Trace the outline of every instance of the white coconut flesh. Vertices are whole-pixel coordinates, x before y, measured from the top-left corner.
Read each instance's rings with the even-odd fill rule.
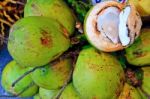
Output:
[[[126,7],[123,11],[122,10],[119,16],[119,21],[120,19],[119,26],[119,37],[121,42],[123,46],[127,46],[130,42],[130,38],[128,35],[129,30],[128,32],[127,22],[131,9],[130,7]]]
[[[123,11],[120,12],[118,8],[114,7],[108,7],[108,8],[104,10],[102,14],[98,15],[97,24],[97,29],[103,34],[101,35],[105,35],[109,39],[115,44],[119,43],[120,41],[122,45],[125,46],[129,44],[130,42],[130,37],[128,37],[128,28],[126,24],[127,24],[128,17],[130,13],[130,7],[126,7]]]
[[[106,9],[105,10],[102,14],[98,15],[97,22],[97,28],[102,34],[103,35],[109,38],[112,42],[116,44],[117,43],[119,42],[119,36],[118,32],[119,22],[119,16],[120,12],[119,9],[118,9],[115,7],[110,7]]]
[[[109,47],[113,44],[111,43],[116,44],[112,46],[113,49],[113,46],[120,44],[123,46],[125,46],[129,45],[130,41],[130,37],[127,36],[129,35],[128,33],[129,31],[128,30],[127,23],[129,15],[131,10],[130,6],[126,7],[124,10],[120,11],[120,9],[114,6],[115,7],[108,7],[104,9],[100,12],[97,6],[92,9],[87,18],[85,27],[86,29],[86,33],[90,42],[96,47],[99,49],[104,48],[106,47],[104,46],[109,46]],[[100,43],[103,42],[103,45]],[[105,43],[106,42],[108,43]]]

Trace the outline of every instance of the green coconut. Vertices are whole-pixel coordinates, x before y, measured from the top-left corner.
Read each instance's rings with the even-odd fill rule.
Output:
[[[140,37],[136,40],[134,44],[133,44],[129,47],[125,49],[126,55],[125,55],[127,59],[128,62],[133,65],[138,66],[150,65],[150,34],[149,36],[150,32],[150,29],[146,28],[144,29],[142,29]]]
[[[137,88],[138,91],[141,96],[141,99],[149,99],[141,90],[140,88]]]
[[[149,8],[150,2],[149,0],[128,0],[128,2],[134,4],[136,8],[142,17],[143,16],[150,16],[150,12]]]
[[[137,89],[127,83],[125,83],[123,90],[120,95],[118,99],[142,99],[140,94]]]
[[[73,33],[75,26],[75,18],[73,12],[71,10],[66,4],[63,0],[46,0],[48,1],[42,0],[30,0],[30,2],[29,2],[25,5],[24,14],[25,17],[30,16],[46,16],[54,19],[58,21],[65,27],[69,34],[67,35],[71,35]]]
[[[8,44],[8,49],[11,55],[18,64],[22,64],[19,66],[27,67],[31,67],[42,66],[55,59],[59,57],[62,53],[68,49],[70,45],[70,41],[68,37],[65,34],[64,27],[54,20],[49,18],[38,16],[30,16],[32,17],[27,17],[20,20],[13,25],[10,31],[9,39]]]
[[[142,83],[141,87],[144,92],[148,95],[149,95],[149,99],[150,97],[150,67],[144,67],[142,68],[143,72],[143,75],[144,73]]]
[[[2,80],[1,80],[3,88],[9,93],[14,94],[12,95],[17,95],[22,92],[24,92],[18,96],[21,97],[30,97],[36,94],[38,90],[38,86],[34,84],[32,79],[31,79],[30,75],[28,75],[23,78],[18,82],[17,82],[15,86],[12,86],[13,82],[16,80],[30,69],[24,68],[20,68],[22,67],[18,65],[15,61],[11,61],[11,62],[7,64],[2,73]]]
[[[51,90],[57,89],[62,87],[67,80],[69,79],[69,75],[71,71],[72,63],[73,62],[69,59],[64,59],[59,61],[55,64],[49,64],[42,68],[38,69],[31,74],[32,78],[37,85],[43,88]]]
[[[76,92],[75,88],[74,88],[72,83],[70,83],[70,84],[66,86],[66,87],[63,91],[59,99],[69,99],[67,98],[72,99],[82,99],[78,96],[80,95]]]
[[[39,89],[39,94],[41,98],[42,99],[55,99],[55,97],[59,91],[59,89],[55,90],[49,90],[42,88]]]
[[[124,78],[124,73],[123,69],[120,64],[115,57],[107,53],[101,52],[91,47],[87,47],[81,51],[77,60],[76,66],[73,75],[73,84],[77,91],[81,96],[82,99],[116,99],[118,96],[119,98],[120,92],[121,92],[123,88]]]
[[[33,99],[41,99],[40,95],[39,94],[39,93],[35,95],[34,94]]]

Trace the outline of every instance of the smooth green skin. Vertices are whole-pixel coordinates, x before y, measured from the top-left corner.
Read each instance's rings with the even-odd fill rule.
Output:
[[[141,97],[141,99],[148,99],[148,97],[139,89],[141,88],[137,88],[137,90],[139,93]]]
[[[141,86],[144,91],[150,96],[150,67],[143,67],[142,69],[144,74],[142,82],[142,86]]]
[[[69,99],[67,98],[72,99],[82,99],[78,96],[80,95],[76,92],[75,88],[74,88],[72,83],[70,83],[70,84],[66,86],[66,87],[62,93],[59,99]]]
[[[41,99],[40,95],[38,94],[40,93],[36,94],[33,98],[34,99]]]
[[[42,99],[55,99],[55,97],[59,91],[59,89],[55,90],[49,90],[42,88],[39,89],[39,94],[41,98]]]
[[[92,47],[87,47],[89,48],[86,48],[81,51],[77,60],[76,66],[73,75],[73,84],[74,86],[81,96],[82,99],[115,99],[120,96],[119,95],[123,87],[124,77],[124,73],[123,69],[120,64],[115,57],[107,53],[97,51],[97,50]]]
[[[141,95],[140,94],[137,89],[130,85],[126,83],[125,84],[123,90],[120,95],[118,99],[142,99]]]
[[[44,17],[38,16],[30,16],[32,17],[28,17],[21,19],[14,24],[11,29],[10,32],[8,44],[8,49],[11,55],[17,63],[22,64],[19,66],[27,67],[31,66],[32,67],[42,66],[59,57],[62,53],[68,49],[70,45],[70,40],[62,33],[64,33],[63,29],[65,29],[59,23],[52,19]]]
[[[38,69],[31,74],[31,76],[35,83],[39,86],[46,89],[53,90],[57,89],[62,87],[69,77],[69,75],[71,71],[72,63],[70,59],[65,59],[58,62],[58,63],[53,65],[49,64],[42,68]]]
[[[29,2],[25,5],[24,14],[25,17],[30,16],[46,16],[54,19],[58,21],[66,28],[69,33],[68,35],[69,35],[73,34],[75,27],[75,18],[73,13],[69,7],[67,6],[63,0],[47,0],[45,3],[45,0],[30,0],[30,2]]]
[[[150,2],[149,0],[128,0],[128,2],[134,4],[134,5],[139,13],[141,17],[142,16],[150,16],[150,12],[149,8]]]
[[[142,29],[140,37],[133,43],[135,44],[133,44],[129,47],[125,49],[126,53],[126,55],[125,55],[127,59],[128,62],[133,65],[138,66],[150,65],[150,34],[149,36],[150,32],[150,29],[145,29],[147,28],[143,29]]]
[[[2,73],[2,82],[1,80],[3,88],[8,92],[15,95],[19,93],[32,83],[33,81],[30,76],[30,75],[25,76],[25,77],[18,82],[14,87],[11,87],[12,83],[21,76],[29,70],[30,69],[24,68],[22,68],[19,66],[18,65],[15,61],[11,61],[11,62],[7,64]],[[30,97],[36,94],[38,90],[38,85],[37,87],[34,83],[34,85],[30,87],[22,93],[19,97]]]

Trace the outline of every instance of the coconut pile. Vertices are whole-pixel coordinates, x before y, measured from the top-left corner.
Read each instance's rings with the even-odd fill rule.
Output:
[[[32,97],[35,99],[150,99],[150,34],[150,28],[144,27],[142,18],[145,17],[150,16],[150,12],[144,9],[150,1],[138,1],[142,4],[135,2],[121,2],[105,0],[94,5],[89,1],[71,0],[28,0],[24,7],[24,16],[13,24],[10,29],[7,45],[8,50],[13,59],[12,61],[7,64],[3,70],[1,82],[4,89],[9,95],[0,95],[0,98],[13,97],[27,98]],[[139,5],[144,8],[139,10]]]

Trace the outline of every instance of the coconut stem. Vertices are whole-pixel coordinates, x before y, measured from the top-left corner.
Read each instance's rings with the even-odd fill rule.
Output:
[[[80,51],[76,50],[78,51],[71,51],[67,52],[62,55],[57,59],[49,63],[50,64],[58,64],[56,63],[60,61],[58,60],[69,58],[69,57],[73,59],[75,61],[73,63],[74,65],[77,58],[77,56],[79,53],[78,52]],[[40,66],[38,67],[32,68],[32,69],[26,72],[12,83],[12,87],[13,87],[22,79],[29,74],[33,72],[38,69],[42,68],[45,66]],[[72,71],[71,72],[72,74]],[[70,73],[70,75],[71,75],[71,74]]]
[[[15,95],[10,96],[12,95],[0,95],[0,98],[14,98],[19,96],[23,93],[29,88],[34,85],[34,82],[31,82],[28,86],[24,88],[21,92]]]
[[[59,92],[58,91],[58,95],[57,93],[54,99],[59,99],[62,93],[71,80],[74,68],[73,67],[69,75],[68,79],[61,88]]]
[[[26,72],[16,80],[12,83],[12,87],[14,87],[19,81],[32,72],[33,72],[37,69],[44,67],[42,66],[38,67],[36,67]]]
[[[74,69],[77,59],[78,54],[79,55],[78,51],[76,52],[74,53],[76,54],[70,53],[70,55],[71,55],[73,59],[73,63],[71,64],[73,64],[72,69],[70,72],[69,76],[67,80],[61,88],[59,92],[58,91],[58,95],[57,93],[54,99],[60,99],[60,97],[62,93],[67,86],[70,82],[71,81]]]

